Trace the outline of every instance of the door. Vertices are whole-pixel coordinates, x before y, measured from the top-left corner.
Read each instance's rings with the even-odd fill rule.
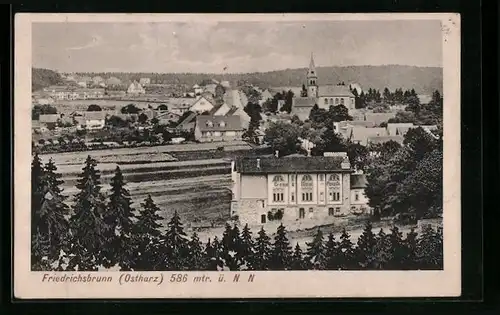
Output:
[[[304,218],[305,216],[305,210],[304,208],[300,208],[299,211],[299,218]]]
[[[266,216],[267,215],[263,214],[261,216],[261,223],[266,223]]]

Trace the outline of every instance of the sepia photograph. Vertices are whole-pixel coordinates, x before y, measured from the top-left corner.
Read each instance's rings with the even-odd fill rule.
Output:
[[[130,284],[144,285],[156,297],[223,297],[230,290],[241,296],[322,296],[317,289],[303,294],[314,281],[303,282],[300,277],[333,279],[353,275],[359,279],[341,294],[338,289],[324,288],[323,296],[363,295],[371,275],[384,280],[384,272],[400,272],[387,282],[389,295],[409,289],[409,294],[432,295],[432,285],[414,291],[406,287],[444,273],[453,278],[435,295],[460,294],[460,158],[459,15],[350,14],[249,15],[206,15],[204,20],[194,15],[126,15],[28,14],[21,32],[26,36],[22,61],[16,64],[16,95],[23,94],[14,105],[17,125],[16,142],[23,141],[16,157],[21,203],[16,210],[16,251],[23,260],[22,273],[33,276],[41,286],[58,286],[65,296],[92,297],[92,286],[129,285],[128,294],[112,293],[117,297],[142,294]],[[161,283],[204,287],[185,292],[154,292],[150,283],[161,287]],[[267,278],[294,274],[288,281]],[[69,286],[77,286],[88,283],[71,294]],[[218,290],[217,283],[233,283]],[[260,282],[246,293],[244,287]],[[304,283],[304,289],[296,288],[297,281]],[[234,282],[244,282],[238,289]],[[375,294],[380,281],[370,293]]]

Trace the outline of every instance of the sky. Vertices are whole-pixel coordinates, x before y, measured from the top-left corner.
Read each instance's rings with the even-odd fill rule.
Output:
[[[310,53],[314,53],[316,66],[380,65],[389,64],[442,67],[441,23],[436,20],[401,20],[397,21],[368,21],[242,22],[214,22],[108,23],[54,22],[34,23],[32,29],[32,59],[34,67],[45,68],[65,72],[169,72],[223,73],[225,67],[227,73],[262,72],[291,68],[301,68],[309,66]]]

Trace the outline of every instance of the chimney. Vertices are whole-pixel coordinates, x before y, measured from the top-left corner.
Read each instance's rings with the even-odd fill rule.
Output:
[[[257,164],[257,169],[260,169],[260,159],[259,158],[256,160]]]

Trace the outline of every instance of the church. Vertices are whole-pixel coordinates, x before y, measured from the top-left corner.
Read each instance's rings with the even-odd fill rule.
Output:
[[[311,58],[306,77],[306,85],[307,96],[293,97],[291,114],[296,115],[302,120],[308,119],[310,111],[316,103],[320,109],[321,108],[328,110],[330,106],[344,105],[348,109],[350,114],[355,108],[355,99],[354,95],[350,90],[348,85],[319,85],[318,77],[315,66],[313,54],[311,54]]]

